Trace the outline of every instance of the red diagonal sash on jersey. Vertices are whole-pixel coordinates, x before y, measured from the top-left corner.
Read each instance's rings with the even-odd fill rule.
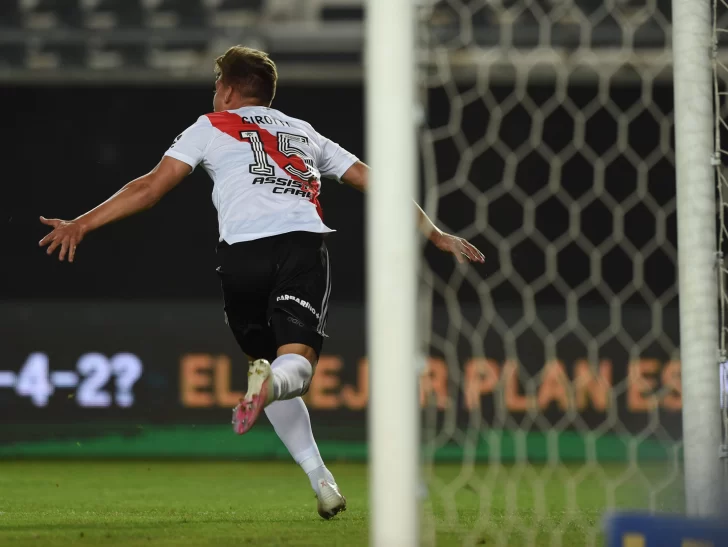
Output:
[[[266,153],[284,172],[287,165],[305,173],[308,169],[303,159],[295,154],[288,156],[279,151],[277,137],[256,124],[244,123],[241,117],[229,112],[219,112],[206,115],[214,127],[221,131],[242,142],[241,132],[254,131],[258,133]],[[292,179],[301,182],[302,190],[310,194],[309,200],[314,204],[320,217],[323,219],[322,209],[318,200],[320,192],[320,182],[315,179],[307,180],[286,171],[287,175]]]

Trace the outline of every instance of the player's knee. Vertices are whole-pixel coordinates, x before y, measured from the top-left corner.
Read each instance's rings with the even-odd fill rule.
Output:
[[[274,394],[277,399],[289,399],[303,395],[307,392],[310,385],[313,374],[313,367],[307,358],[297,353],[281,353],[272,365],[274,380]]]
[[[290,344],[285,344],[279,347],[277,353],[278,356],[289,354],[295,354],[304,357],[314,369],[318,361],[318,354],[313,348],[305,344],[297,343],[292,343]]]

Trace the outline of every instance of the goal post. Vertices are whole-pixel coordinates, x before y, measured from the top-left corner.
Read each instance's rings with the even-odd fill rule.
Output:
[[[417,497],[419,449],[419,415],[417,405],[416,357],[418,353],[416,330],[417,257],[418,251],[415,209],[411,199],[416,195],[415,83],[414,48],[415,11],[413,1],[369,0],[366,13],[365,77],[366,81],[366,150],[372,173],[366,203],[368,351],[371,364],[371,395],[369,407],[370,491],[370,545],[378,546],[414,547],[419,544],[419,531]]]
[[[712,8],[710,0],[673,0],[673,59],[677,204],[680,338],[683,386],[683,430],[686,508],[689,515],[707,517],[720,513],[722,493],[722,470],[719,455],[721,440],[718,371],[718,293],[717,289],[715,176],[712,165],[714,125],[712,68],[711,64]]]

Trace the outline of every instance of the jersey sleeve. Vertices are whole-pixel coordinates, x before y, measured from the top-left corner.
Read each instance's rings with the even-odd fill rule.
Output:
[[[170,147],[165,153],[165,156],[169,156],[188,164],[193,170],[197,165],[203,161],[206,150],[214,137],[215,131],[207,116],[201,116],[196,123],[191,126],[178,136]]]
[[[322,176],[331,177],[335,178],[340,181],[345,172],[355,163],[358,161],[358,158],[336,143],[318,134],[317,134],[319,143],[320,155],[318,159],[318,167]]]

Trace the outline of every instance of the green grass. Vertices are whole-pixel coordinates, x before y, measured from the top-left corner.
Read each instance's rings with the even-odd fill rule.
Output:
[[[330,522],[321,520],[315,510],[315,499],[304,474],[292,463],[210,462],[86,462],[0,461],[0,545],[64,546],[69,545],[98,546],[303,546],[336,545],[351,547],[368,545],[368,504],[365,465],[337,464],[330,466],[349,501],[349,510]],[[570,546],[601,545],[600,522],[604,508],[613,505],[636,508],[652,506],[665,510],[679,510],[681,480],[661,465],[633,473],[623,466],[611,465],[591,469],[574,465],[566,467],[491,467],[480,465],[465,471],[458,465],[443,465],[436,468],[431,485],[431,494],[423,509],[423,545],[453,546],[458,545],[557,545]],[[657,488],[660,493],[651,499],[649,493]]]

